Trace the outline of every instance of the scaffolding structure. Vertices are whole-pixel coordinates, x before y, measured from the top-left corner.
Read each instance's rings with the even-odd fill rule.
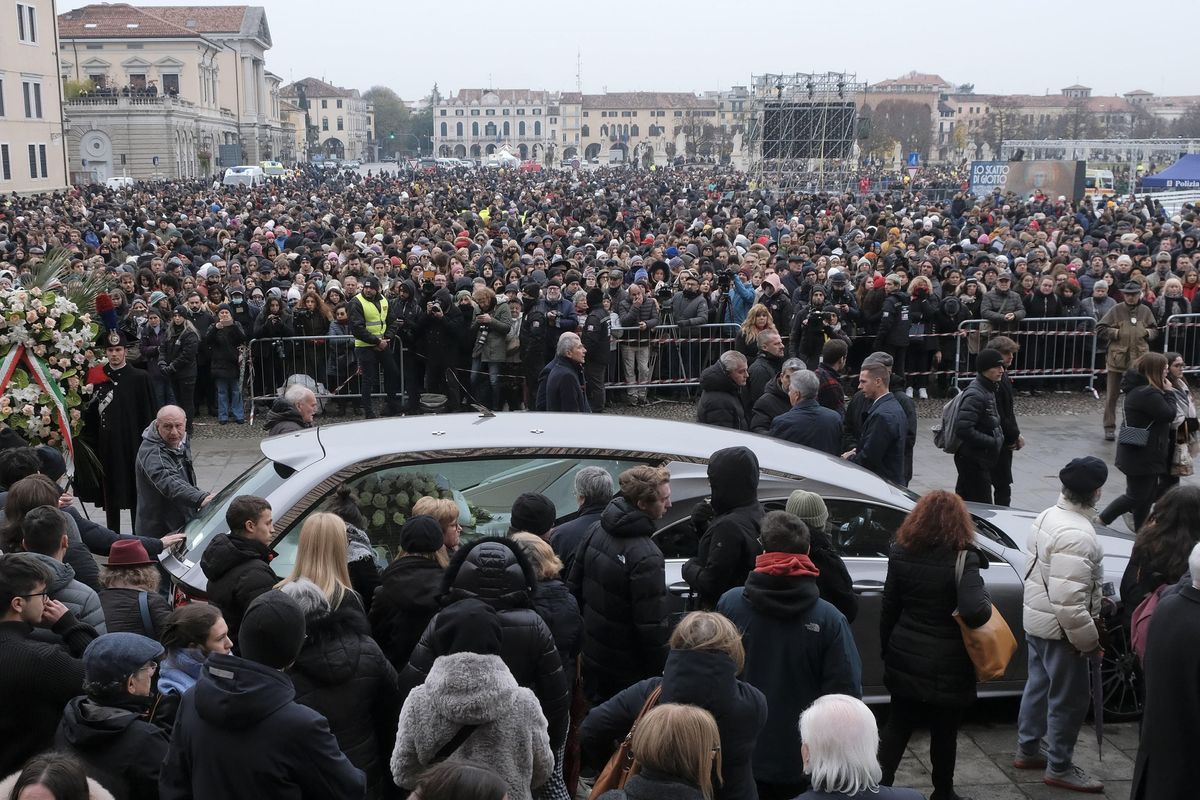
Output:
[[[853,188],[857,170],[857,96],[867,88],[865,82],[858,82],[855,74],[839,72],[820,73],[765,74],[752,76],[750,114],[746,140],[750,176],[757,186],[780,195],[792,192],[840,192]]]
[[[1064,139],[1042,140],[1005,140],[1001,143],[999,156],[1001,160],[1011,160],[1020,151],[1022,159],[1081,160],[1110,167],[1118,175],[1125,174],[1128,187],[1136,187],[1140,168],[1150,164],[1170,164],[1182,155],[1200,153],[1200,139],[1161,139]]]

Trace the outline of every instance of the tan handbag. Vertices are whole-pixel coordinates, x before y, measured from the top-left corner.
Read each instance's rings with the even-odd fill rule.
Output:
[[[1005,673],[1008,665],[1017,648],[1017,644],[1013,633],[996,607],[992,603],[990,619],[980,628],[971,628],[965,623],[956,608],[953,615],[960,628],[964,644],[976,671],[977,679],[982,682],[1001,678]],[[965,565],[966,551],[960,551],[957,556],[955,569],[956,591],[961,581]]]
[[[661,683],[648,695],[629,732],[596,779],[588,799],[595,800],[607,791],[623,788],[629,778],[639,772],[639,766],[632,750],[632,738],[638,724],[642,719],[656,704],[661,694]]]

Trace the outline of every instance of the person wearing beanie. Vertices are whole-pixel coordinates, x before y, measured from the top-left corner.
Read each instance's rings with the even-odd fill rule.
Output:
[[[294,683],[283,670],[295,661],[305,641],[305,614],[295,600],[277,589],[259,596],[247,610],[237,637],[243,657],[215,653],[209,656],[193,689],[183,695],[159,781],[160,800],[218,797],[264,797],[362,799],[366,791],[365,775],[345,757],[325,718],[316,711],[295,701]]]
[[[955,491],[967,502],[992,503],[992,471],[999,459],[1005,441],[995,397],[1004,373],[1004,357],[995,349],[985,348],[978,353],[976,364],[977,377],[965,389],[955,421],[955,436],[960,444],[953,457],[958,474]]]
[[[821,496],[813,492],[797,489],[790,494],[784,510],[804,522],[809,532],[810,545],[809,556],[819,571],[816,581],[822,599],[830,603],[846,617],[847,622],[853,623],[858,613],[858,596],[852,588],[852,580],[842,558],[834,549],[829,532],[829,512],[824,500]]]
[[[441,583],[448,561],[444,547],[444,529],[433,516],[417,515],[405,521],[400,533],[400,554],[384,569],[368,615],[374,638],[397,671],[403,670],[427,625],[440,608]]]
[[[151,697],[154,671],[165,650],[156,640],[135,633],[120,632],[102,635],[89,645],[83,656],[85,694],[75,698],[66,705],[55,739],[55,748],[78,755],[90,776],[119,798],[157,798],[160,769],[168,749],[169,737],[165,729],[152,721],[153,714],[160,709]]]
[[[606,397],[604,385],[606,379],[611,341],[611,313],[605,306],[605,294],[600,288],[593,288],[587,292],[586,298],[588,313],[582,321],[580,336],[587,353],[584,365],[585,390],[590,410],[594,413],[603,413]],[[624,299],[627,294],[622,290],[617,294],[610,295],[610,308],[615,310]]]
[[[236,424],[244,424],[245,414],[242,397],[239,365],[240,351],[246,340],[246,332],[234,318],[234,310],[230,304],[223,303],[218,306],[216,322],[204,334],[204,342],[209,354],[209,372],[216,389],[219,424],[227,424],[231,417]]]
[[[820,569],[810,557],[810,529],[796,516],[785,511],[772,511],[763,518],[761,533],[763,548],[744,584],[723,593],[716,610],[736,624],[743,637],[746,658],[741,677],[764,694],[770,711],[753,753],[753,776],[761,798],[793,798],[808,788],[802,765],[795,757],[801,746],[798,724],[800,714],[818,698],[827,694],[847,694],[859,698],[862,693],[862,664],[847,620],[834,606],[820,596],[818,581]]]
[[[527,492],[520,495],[513,503],[510,520],[509,535],[515,532],[530,532],[548,541],[557,518],[557,511],[553,502],[543,494],[532,492]]]
[[[546,785],[556,766],[545,717],[532,690],[520,686],[501,655],[504,634],[500,615],[487,602],[467,597],[446,607],[433,623],[432,638],[439,652],[423,684],[413,689],[402,709],[390,764],[395,785],[413,790],[428,767],[450,758],[486,764],[505,780],[509,800],[532,800],[533,790]]]
[[[1103,791],[1103,784],[1073,762],[1073,751],[1090,702],[1089,659],[1099,657],[1104,645],[1097,623],[1102,601],[1103,549],[1091,521],[1108,475],[1107,464],[1094,456],[1073,459],[1060,471],[1061,495],[1055,505],[1038,515],[1026,545],[1030,565],[1024,580],[1023,625],[1028,653],[1028,675],[1018,716],[1018,741],[1013,766],[1019,770],[1043,770],[1045,784],[1094,794]]]

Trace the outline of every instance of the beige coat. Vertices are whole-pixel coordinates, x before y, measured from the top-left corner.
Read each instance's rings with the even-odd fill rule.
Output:
[[[1130,315],[1129,306],[1124,302],[1119,302],[1103,316],[1097,325],[1097,335],[1104,341],[1108,342],[1106,357],[1106,369],[1111,372],[1123,372],[1130,368],[1136,360],[1149,351],[1149,342],[1154,340],[1159,334],[1152,310],[1144,304],[1139,303]]]
[[[1061,496],[1056,505],[1044,511],[1036,518],[1027,545],[1029,557],[1024,585],[1023,625],[1026,634],[1052,640],[1067,639],[1079,652],[1092,653],[1099,645],[1099,636],[1093,619],[1100,614],[1103,576],[1102,564],[1103,552],[1091,522],[1091,510],[1076,506]]]

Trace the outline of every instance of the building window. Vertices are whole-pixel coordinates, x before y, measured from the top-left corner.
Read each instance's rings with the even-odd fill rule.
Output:
[[[503,121],[503,136],[506,138],[510,136],[510,125],[509,121]]]
[[[22,89],[24,105],[25,118],[30,119],[39,119],[43,118],[42,100],[41,91],[41,83],[34,81],[27,80],[22,82]]]
[[[541,109],[535,107],[532,111],[533,115],[538,116],[542,115],[541,114]]]
[[[12,180],[12,175],[9,146],[8,144],[0,144],[0,179],[7,181]]]
[[[608,135],[608,125],[602,125],[600,130],[600,134],[601,138],[606,138]]]
[[[479,137],[479,122],[472,122],[472,137]]]
[[[584,117],[588,117],[589,116],[589,112],[585,110],[585,111],[582,112],[582,116]]]
[[[344,118],[339,116],[336,121],[336,130],[340,131],[344,130]]]
[[[486,109],[485,114],[487,116],[495,116],[495,109]]]
[[[526,125],[524,120],[518,122],[518,137],[526,137]]]
[[[520,108],[516,110],[516,115],[519,116],[524,116],[525,114],[525,109],[521,108]]]
[[[440,135],[445,138],[448,134],[448,125],[445,121],[440,124]]]
[[[18,42],[29,44],[38,44],[36,12],[35,6],[18,3],[16,7],[18,27]]]
[[[48,177],[47,162],[47,149],[45,144],[28,144],[28,154],[31,179],[44,179]]]
[[[629,135],[635,137],[639,136],[639,127],[637,124],[633,124],[630,128]]]
[[[322,99],[321,102],[321,108],[323,109],[327,109],[328,107],[328,103],[327,99]]]
[[[557,118],[555,117],[551,117],[550,120],[550,124],[557,124]]]
[[[95,73],[93,74],[88,74],[87,78],[98,88],[107,88],[107,81],[108,77],[106,73]]]
[[[534,136],[539,138],[542,134],[542,127],[540,121],[534,121]]]
[[[446,109],[440,109],[439,114],[441,116],[447,116],[447,112]]]
[[[456,136],[461,138],[464,134],[464,126],[461,121],[456,123]]]
[[[3,78],[0,78],[0,118],[5,117],[6,113],[5,109],[4,88],[4,82]]]
[[[478,116],[481,114],[480,113],[479,109],[471,109],[471,116]]]
[[[179,94],[180,82],[178,74],[162,74],[163,92],[171,96],[176,96]]]
[[[329,122],[328,117],[322,117],[322,131],[329,131]]]
[[[343,100],[341,99],[337,99],[336,102],[336,106],[339,110],[343,108]]]
[[[590,136],[589,125],[583,125],[581,131],[582,136],[586,137]]]
[[[129,74],[129,83],[131,88],[140,90],[144,90],[146,87],[146,75],[143,73]]]
[[[510,114],[510,109],[506,108],[504,108],[501,112],[503,116],[509,116]]]
[[[487,138],[491,138],[496,136],[497,129],[495,123],[489,121],[485,126],[484,130],[484,134]]]

